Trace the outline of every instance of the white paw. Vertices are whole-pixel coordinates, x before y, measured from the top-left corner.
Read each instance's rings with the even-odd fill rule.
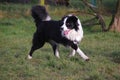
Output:
[[[28,55],[28,59],[32,59],[32,56]]]
[[[73,49],[72,51],[69,55],[69,57],[73,57],[76,53],[75,49],[74,51]]]
[[[73,57],[74,55],[73,54],[69,54],[68,57]]]
[[[84,58],[85,61],[89,61],[90,60],[89,57]]]
[[[58,55],[55,55],[59,60],[60,56]]]

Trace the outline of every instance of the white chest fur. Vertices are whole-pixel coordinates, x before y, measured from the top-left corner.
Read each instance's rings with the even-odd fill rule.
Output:
[[[81,30],[76,31],[73,29],[74,30],[70,30],[68,34],[63,36],[72,41],[80,42],[82,40],[83,36],[83,31]]]

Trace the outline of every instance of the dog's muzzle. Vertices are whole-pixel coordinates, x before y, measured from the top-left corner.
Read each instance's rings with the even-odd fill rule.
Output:
[[[70,33],[70,28],[69,30],[65,30],[63,33],[65,34],[63,35],[68,35],[69,31]]]

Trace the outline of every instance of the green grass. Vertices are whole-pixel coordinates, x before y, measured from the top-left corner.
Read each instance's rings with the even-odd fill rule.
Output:
[[[101,30],[100,26],[98,26],[84,27],[84,37],[82,41],[79,45],[80,48],[90,57],[90,61],[86,62],[77,54],[73,57],[72,58],[68,58],[67,56],[70,50],[62,46],[60,46],[60,54],[61,58],[57,59],[53,54],[53,52],[50,45],[46,43],[43,48],[40,49],[34,52],[33,57],[33,59],[31,60],[26,59],[27,56],[31,46],[32,38],[33,34],[35,31],[35,25],[32,18],[30,16],[24,17],[26,16],[22,15],[18,17],[14,17],[14,15],[10,17],[7,16],[2,18],[0,18],[0,80],[120,80],[120,33],[108,32],[101,32]],[[79,17],[82,21],[90,17],[88,16],[90,15],[79,15]],[[59,16],[52,15],[52,11],[51,13],[52,17],[56,19],[60,19],[61,15]],[[110,22],[110,17],[105,17],[105,20],[107,24]],[[27,9],[31,7],[30,5]],[[12,13],[14,12],[10,12],[10,14]]]

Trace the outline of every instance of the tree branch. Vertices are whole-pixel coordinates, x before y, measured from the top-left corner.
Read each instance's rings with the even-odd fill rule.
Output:
[[[107,31],[106,26],[106,25],[102,16],[97,10],[97,8],[93,5],[87,2],[87,0],[82,0],[82,2],[94,12],[94,14],[95,18],[92,19],[85,21],[84,22],[83,26],[84,24],[88,24],[88,23],[89,20],[90,26],[92,24],[96,25],[94,24],[96,23],[90,23],[91,21],[92,20],[98,19],[97,20],[100,22],[96,24],[98,25],[99,24],[100,24],[102,29],[102,31]],[[86,22],[87,22],[87,23],[85,23]]]

